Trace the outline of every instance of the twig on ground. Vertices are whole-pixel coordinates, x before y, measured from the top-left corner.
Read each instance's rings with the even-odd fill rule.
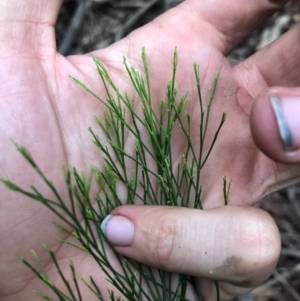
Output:
[[[168,0],[163,0],[164,6],[164,11],[167,11],[170,7],[170,1]]]
[[[284,276],[280,274],[276,271],[274,271],[274,275],[276,279],[280,282],[285,289],[296,301],[300,301],[300,297],[299,295],[294,289],[287,281]]]
[[[116,28],[115,31],[115,35],[114,40],[117,41],[121,39],[124,35],[124,33],[138,21],[150,8],[158,2],[161,0],[151,0],[150,2],[146,4],[138,10],[121,26]]]
[[[300,251],[296,249],[292,248],[290,249],[291,248],[286,249],[288,248],[285,248],[281,250],[281,255],[284,256],[289,256],[300,259]]]
[[[145,5],[144,1],[142,0],[143,1],[132,0],[124,1],[114,0],[116,1],[112,1],[111,5],[114,7],[122,8],[135,7],[144,7]]]
[[[265,292],[265,291],[278,284],[279,280],[274,273],[274,278],[268,281],[259,287],[253,290],[252,293],[255,297],[256,296]],[[293,267],[293,268],[288,271],[284,273],[280,274],[285,280],[287,280],[296,274],[300,272],[300,262]]]
[[[93,1],[91,0],[87,0],[85,1],[81,1],[77,8],[76,12],[73,17],[69,25],[64,38],[58,50],[62,55],[67,55],[73,42],[80,27],[82,23],[82,21],[87,11],[91,6]]]

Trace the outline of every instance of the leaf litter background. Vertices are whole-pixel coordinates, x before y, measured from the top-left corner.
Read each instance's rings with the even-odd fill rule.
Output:
[[[122,38],[135,29],[147,23],[165,11],[179,4],[183,0],[65,0],[56,27],[56,33],[59,52],[65,55],[83,53],[107,46]],[[249,294],[239,297],[235,301],[281,301],[285,300],[300,301],[300,184],[276,193],[263,200],[261,206],[271,214],[276,221],[281,233],[282,245],[282,253],[276,270],[270,279]],[[255,31],[240,45],[228,57],[235,62],[241,61],[276,39],[296,23],[300,21],[300,0],[291,0],[284,9],[274,15]]]

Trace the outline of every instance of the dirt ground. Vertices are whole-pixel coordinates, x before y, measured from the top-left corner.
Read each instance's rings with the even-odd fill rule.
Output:
[[[56,28],[58,49],[63,55],[83,53],[105,47],[122,38],[135,29],[150,21],[160,14],[172,7],[179,4],[182,0],[66,0],[63,5]],[[247,295],[237,298],[236,301],[267,301],[300,300],[300,195],[300,184],[278,192],[264,200],[261,206],[269,212],[275,219],[281,232],[282,244],[282,253],[275,272],[264,284]],[[238,62],[243,60],[278,37],[296,23],[300,21],[300,0],[293,0],[283,9],[268,20],[230,54],[230,58]]]

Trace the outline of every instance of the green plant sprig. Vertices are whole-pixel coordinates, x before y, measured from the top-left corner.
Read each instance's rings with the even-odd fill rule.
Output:
[[[206,107],[204,107],[201,90],[199,66],[194,63],[194,68],[200,111],[199,131],[200,135],[200,144],[196,147],[192,142],[190,116],[185,109],[188,94],[183,95],[178,101],[176,85],[176,75],[178,63],[178,52],[174,50],[172,77],[167,86],[165,100],[161,99],[158,111],[153,106],[152,92],[146,52],[143,48],[142,55],[144,75],[129,65],[124,57],[124,65],[140,102],[135,101],[117,88],[104,65],[98,58],[93,59],[107,95],[107,99],[102,99],[78,79],[73,78],[74,82],[84,89],[104,105],[105,109],[103,118],[95,117],[96,122],[106,138],[101,140],[94,129],[89,128],[95,145],[102,153],[104,163],[103,167],[94,167],[88,180],[74,168],[64,169],[65,181],[68,192],[70,205],[66,204],[53,184],[40,169],[27,149],[15,144],[17,149],[34,169],[54,195],[54,199],[48,199],[33,185],[29,191],[7,180],[1,180],[7,187],[45,205],[59,218],[60,223],[54,223],[59,229],[77,240],[78,244],[63,241],[67,244],[91,255],[99,267],[122,296],[116,296],[117,292],[109,291],[110,300],[122,300],[123,297],[131,301],[144,300],[154,301],[173,300],[186,300],[187,283],[192,279],[199,301],[203,299],[195,278],[184,275],[175,275],[159,270],[155,272],[154,269],[124,258],[114,251],[99,225],[111,210],[123,204],[117,192],[117,182],[123,183],[127,191],[126,204],[134,204],[137,199],[146,204],[194,207],[202,209],[202,200],[201,172],[209,157],[226,118],[226,113],[222,115],[214,136],[206,152],[204,150],[210,114],[220,73],[216,74]],[[60,268],[59,264],[53,251],[43,246],[53,262],[64,285],[65,292],[56,287],[45,272],[36,253],[31,251],[39,266],[39,270],[35,269],[27,260],[20,256],[21,260],[46,284],[61,301],[83,301],[74,265],[70,261],[71,280],[67,280]],[[182,155],[182,159],[175,165],[171,146],[174,127],[179,127],[186,142],[186,148]],[[81,277],[82,281],[98,300],[104,300],[101,289],[91,276],[89,282]],[[116,259],[122,271],[116,270],[111,264],[107,254],[106,248],[111,248]],[[227,187],[226,177],[224,177],[223,187],[224,203],[228,203],[231,181]],[[91,180],[95,178],[99,189],[95,197],[91,196]],[[135,139],[130,153],[125,147],[129,135]],[[42,298],[49,301],[54,299],[40,292],[35,292]],[[216,281],[217,300],[219,300],[219,287]],[[155,162],[155,167],[149,165],[149,159]],[[137,113],[136,105],[139,105],[142,113]],[[128,170],[128,164],[132,165],[135,169]],[[150,141],[150,145],[145,144],[145,140]],[[194,196],[193,204],[189,201]]]

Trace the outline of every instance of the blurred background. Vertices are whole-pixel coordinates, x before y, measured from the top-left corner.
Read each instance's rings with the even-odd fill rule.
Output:
[[[167,10],[179,4],[183,0],[65,0],[60,14],[56,28],[57,43],[59,52],[64,55],[76,54],[89,52],[95,49],[103,48],[119,40],[135,29],[147,23]],[[282,243],[282,253],[276,271],[264,284],[245,296],[238,297],[235,301],[300,301],[300,184],[281,191],[269,196],[261,202],[261,207],[268,211],[275,219],[280,230]],[[240,62],[276,39],[300,20],[300,0],[291,0],[283,9],[267,20],[230,54],[229,58],[236,62]]]

